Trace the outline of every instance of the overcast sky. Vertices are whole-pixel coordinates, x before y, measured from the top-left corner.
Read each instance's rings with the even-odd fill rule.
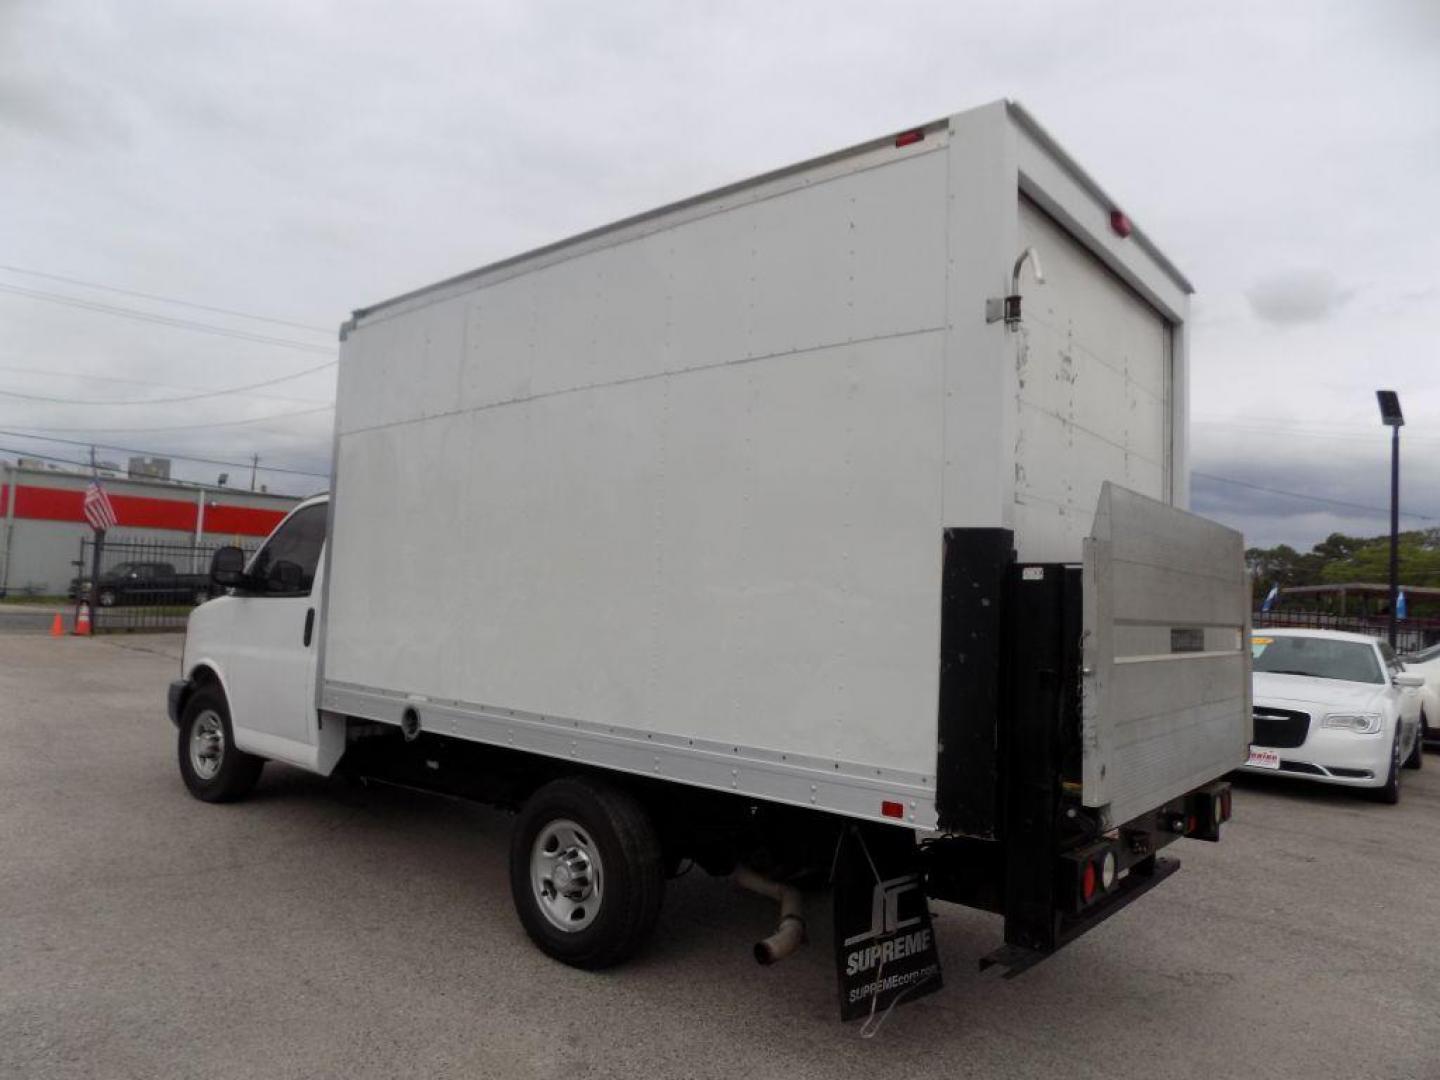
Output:
[[[1267,493],[1211,477],[1380,508],[1388,501],[1388,446],[1372,391],[1398,388],[1407,414],[1404,501],[1413,527],[1440,521],[1440,1],[1359,0],[1349,3],[759,3],[383,3],[0,0],[0,431],[0,447],[84,458],[86,447],[23,439],[17,431],[228,460],[327,471],[334,367],[245,394],[143,405],[74,405],[33,398],[132,402],[254,384],[325,364],[349,310],[673,199],[1007,95],[1023,101],[1195,282],[1192,344],[1195,508],[1244,529],[1250,543],[1310,545],[1331,531],[1383,532],[1385,514]],[[78,285],[82,281],[300,324],[262,322]],[[274,340],[257,341],[96,310],[97,304]],[[323,479],[262,472],[272,489],[312,491]],[[211,481],[226,466],[190,463],[178,475]]]

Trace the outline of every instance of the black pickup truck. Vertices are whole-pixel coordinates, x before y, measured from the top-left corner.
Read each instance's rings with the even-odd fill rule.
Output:
[[[131,561],[118,564],[101,573],[98,582],[98,604],[102,607],[192,603],[199,604],[210,598],[212,588],[208,573],[192,574],[179,573],[171,563]],[[73,599],[86,599],[90,590],[90,578],[72,578],[69,595]]]

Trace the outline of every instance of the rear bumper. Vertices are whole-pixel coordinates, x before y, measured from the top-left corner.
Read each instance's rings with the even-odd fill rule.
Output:
[[[1129,821],[1118,828],[1058,854],[1051,870],[1049,886],[1024,895],[1024,881],[1036,881],[1023,871],[1020,878],[1009,877],[996,905],[1006,917],[1006,946],[981,961],[981,969],[996,965],[1008,968],[1007,977],[1017,974],[1088,932],[1149,891],[1180,868],[1178,860],[1161,857],[1158,852],[1181,838],[1219,841],[1222,824],[1231,818],[1232,794],[1229,782],[1215,781]]]
[[[1005,978],[1013,978],[1045,959],[1055,951],[1089,931],[1139,898],[1180,869],[1180,860],[1152,855],[1148,860],[1131,870],[1115,886],[1110,893],[1094,904],[1081,916],[1065,920],[1052,949],[1045,950],[1009,943],[981,958],[979,968],[984,971],[997,966],[1005,969]]]
[[[178,728],[180,724],[181,713],[186,695],[190,687],[188,680],[181,679],[172,681],[168,686],[167,695],[167,713],[171,722]]]

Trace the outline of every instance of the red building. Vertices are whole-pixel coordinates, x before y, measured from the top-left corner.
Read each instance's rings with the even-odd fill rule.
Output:
[[[0,468],[0,519],[4,525],[0,541],[0,595],[60,595],[76,574],[81,540],[92,533],[83,515],[83,493],[90,481],[89,475],[5,463]],[[107,541],[143,540],[212,545],[237,542],[251,547],[269,533],[299,499],[294,497],[149,479],[101,477],[119,522],[107,535]]]

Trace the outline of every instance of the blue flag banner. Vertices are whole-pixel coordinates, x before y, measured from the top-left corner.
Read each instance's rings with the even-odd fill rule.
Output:
[[[1396,617],[1399,621],[1408,618],[1408,607],[1405,592],[1400,590],[1397,597],[1396,610]]]
[[[1261,610],[1263,612],[1269,612],[1278,595],[1278,584],[1271,587],[1271,589],[1264,599]]]

